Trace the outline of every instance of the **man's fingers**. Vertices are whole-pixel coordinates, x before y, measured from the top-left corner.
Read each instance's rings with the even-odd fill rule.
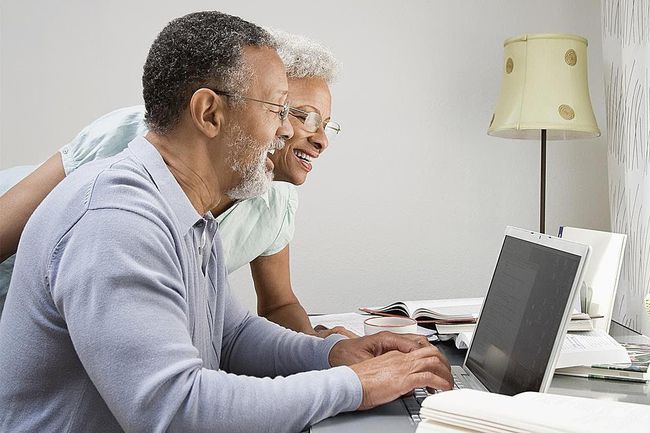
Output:
[[[384,353],[385,352],[391,350],[397,350],[404,353],[408,353],[430,345],[426,338],[422,336],[414,334],[397,334],[385,331],[374,335],[380,342]]]
[[[441,363],[448,369],[450,369],[450,364],[446,357],[439,351],[439,349],[434,346],[429,344],[428,346],[409,353],[409,355],[415,358],[428,357],[435,357],[440,360]]]
[[[446,379],[431,372],[417,372],[419,373],[414,373],[409,376],[409,380],[411,388],[420,388],[424,387],[432,389],[441,390],[449,390],[453,388],[453,380]]]

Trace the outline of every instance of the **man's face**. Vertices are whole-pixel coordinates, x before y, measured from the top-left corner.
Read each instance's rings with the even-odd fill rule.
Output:
[[[315,161],[328,146],[328,139],[322,126],[312,133],[306,129],[304,123],[297,117],[290,114],[289,118],[294,130],[294,136],[287,141],[283,149],[276,152],[270,157],[274,164],[274,179],[284,181],[297,185],[303,184]],[[331,105],[331,96],[328,85],[322,78],[311,78],[289,79],[289,88],[291,106],[306,112],[316,112],[326,121],[330,119]]]
[[[233,113],[226,125],[229,145],[225,159],[234,174],[234,185],[225,194],[234,199],[245,199],[262,194],[269,188],[272,178],[273,163],[267,156],[268,152],[282,146],[285,139],[293,136],[293,129],[289,121],[282,122],[277,112],[282,108],[270,104],[249,100],[245,100],[232,109]],[[288,88],[285,69],[275,50],[268,48],[245,47],[243,51],[243,61],[251,76],[248,88],[242,96],[282,105],[287,100]]]

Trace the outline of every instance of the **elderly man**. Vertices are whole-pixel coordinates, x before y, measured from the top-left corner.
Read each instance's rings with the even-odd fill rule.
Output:
[[[420,336],[399,337],[386,334],[349,340],[337,335],[323,339],[291,332],[243,310],[231,296],[216,221],[210,212],[228,197],[243,199],[262,193],[269,187],[272,164],[266,153],[294,133],[287,119],[287,81],[284,68],[265,31],[243,20],[216,12],[201,12],[173,20],[153,42],[144,68],[143,88],[149,134],[131,141],[127,150],[114,157],[88,164],[65,179],[43,202],[27,224],[18,250],[14,274],[0,325],[0,426],[6,431],[225,431],[296,431],[310,423],[342,411],[368,408],[389,401],[416,387],[450,388],[451,380],[447,361]]]
[[[273,174],[275,181],[267,193],[247,200],[241,200],[226,209],[228,199],[212,212],[217,220],[228,274],[249,263],[257,295],[257,308],[258,314],[286,328],[323,337],[335,332],[350,336],[355,335],[340,327],[315,330],[292,288],[289,270],[289,244],[293,236],[298,202],[297,186],[305,182],[314,162],[318,161],[328,147],[328,138],[339,132],[340,126],[330,119],[331,99],[329,87],[336,73],[337,62],[330,51],[321,45],[302,36],[271,30],[276,49],[286,68],[292,106],[288,119],[294,128],[294,135],[283,148],[270,156],[274,164]],[[101,117],[82,130],[76,137],[40,166],[22,166],[0,171],[0,259],[15,253],[20,235],[30,215],[50,191],[69,174],[85,163],[115,155],[125,149],[130,141],[147,133],[144,105],[116,110]],[[15,255],[0,263],[0,314],[8,290]]]

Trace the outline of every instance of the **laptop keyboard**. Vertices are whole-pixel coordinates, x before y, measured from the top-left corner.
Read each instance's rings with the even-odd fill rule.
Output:
[[[424,388],[416,388],[412,395],[405,396],[401,399],[405,406],[409,415],[414,422],[417,423],[421,422],[420,411],[421,405],[425,398],[432,394]],[[452,375],[454,380],[454,389],[460,389],[465,388],[465,381],[462,375],[455,373],[457,372],[452,371]],[[439,390],[434,392],[440,392]]]
[[[403,402],[407,410],[409,415],[414,422],[418,424],[421,420],[420,415],[420,408],[422,403],[426,397],[431,394],[424,388],[418,388],[414,390],[413,395],[406,396],[402,398],[402,402]]]
[[[452,376],[454,381],[454,385],[453,389],[460,389],[465,388],[465,381],[463,377],[459,374],[452,370]]]

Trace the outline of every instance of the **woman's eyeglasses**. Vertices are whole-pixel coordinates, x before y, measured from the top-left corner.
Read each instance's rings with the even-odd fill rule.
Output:
[[[309,132],[315,133],[322,126],[325,132],[329,136],[335,136],[340,132],[341,128],[337,122],[331,120],[323,121],[322,117],[319,113],[306,111],[293,107],[289,107],[289,114],[299,119],[304,125],[304,129]]]

